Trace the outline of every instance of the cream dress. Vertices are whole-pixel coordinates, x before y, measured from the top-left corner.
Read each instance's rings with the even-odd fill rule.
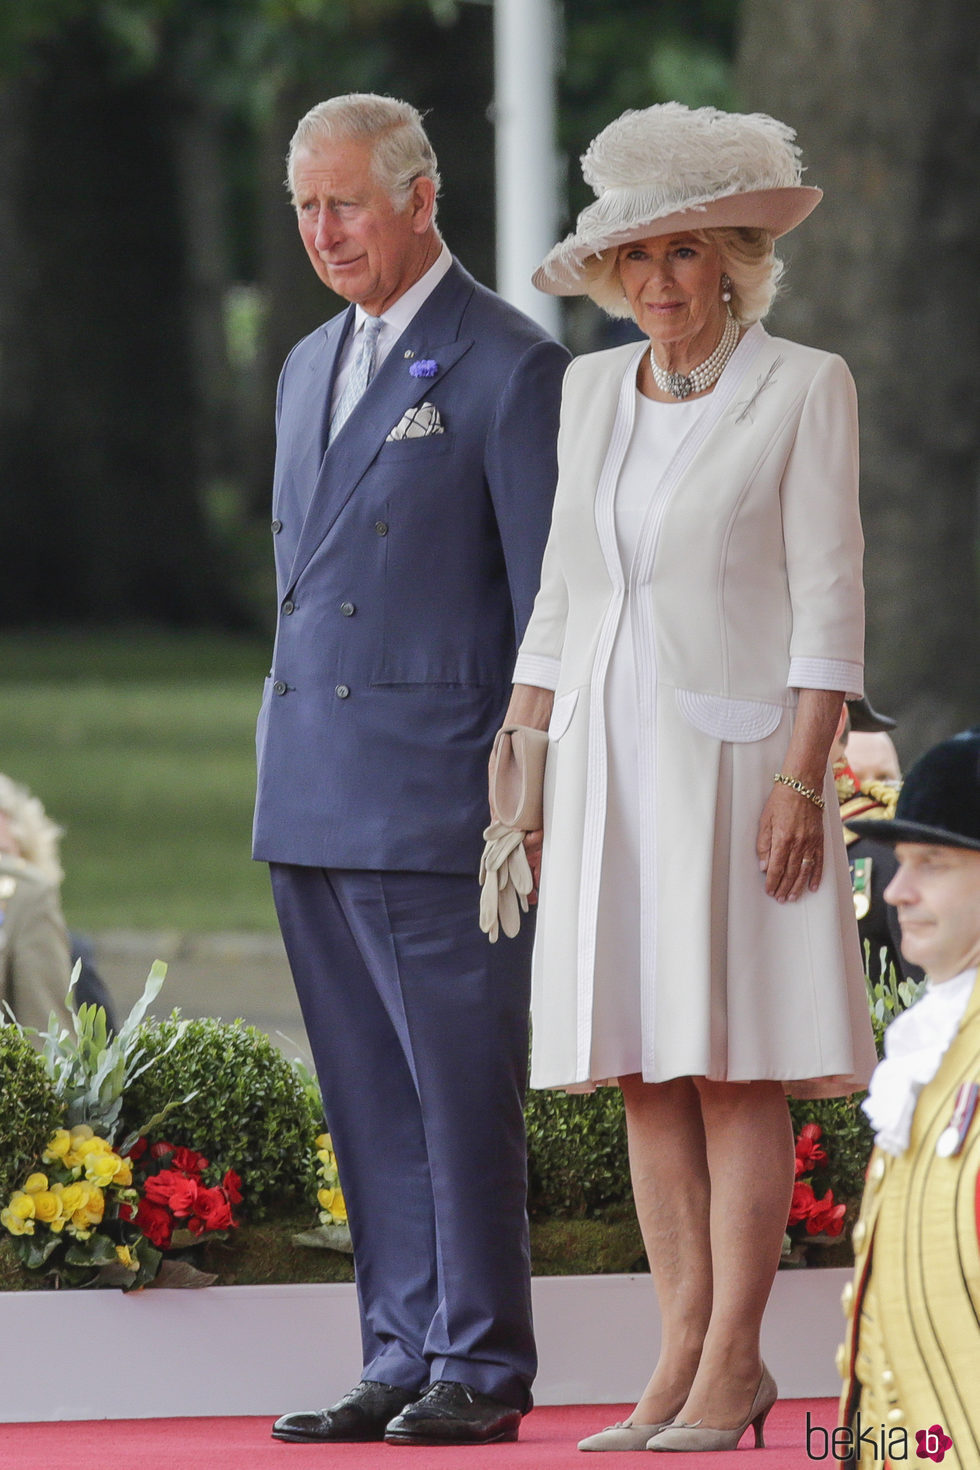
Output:
[[[631,624],[632,596],[650,580],[637,572],[637,549],[646,519],[656,513],[658,500],[664,493],[664,473],[686,434],[706,407],[707,398],[672,404],[656,402],[637,391],[633,430],[615,489],[614,516],[617,545],[623,569],[628,569],[625,605],[612,651],[605,690],[606,726],[610,733],[605,837],[600,885],[592,1024],[591,1078],[624,1076],[642,1071],[642,1051],[640,834],[637,673]]]

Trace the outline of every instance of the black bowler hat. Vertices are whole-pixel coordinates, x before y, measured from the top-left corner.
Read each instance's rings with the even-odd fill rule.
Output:
[[[932,748],[909,771],[899,796],[893,820],[858,819],[845,825],[860,836],[891,844],[906,842],[946,846],[980,851],[980,728],[979,724]]]
[[[896,720],[875,710],[866,695],[847,702],[851,731],[860,733],[888,731],[896,727]]]

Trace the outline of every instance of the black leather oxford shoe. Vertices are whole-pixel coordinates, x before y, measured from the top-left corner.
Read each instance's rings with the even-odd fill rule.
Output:
[[[388,1423],[417,1398],[415,1392],[373,1381],[362,1381],[334,1405],[326,1410],[289,1413],[277,1419],[272,1429],[272,1436],[281,1440],[295,1442],[354,1442],[383,1441]]]
[[[521,1411],[457,1382],[443,1381],[436,1383],[420,1398],[409,1406],[388,1424],[384,1437],[387,1443],[405,1445],[466,1445],[517,1440],[522,1415]]]

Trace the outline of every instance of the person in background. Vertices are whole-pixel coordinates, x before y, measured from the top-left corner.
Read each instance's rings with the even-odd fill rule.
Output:
[[[905,957],[926,972],[925,994],[887,1028],[884,1058],[874,1072],[864,1106],[876,1134],[859,1221],[854,1228],[855,1272],[844,1298],[849,1330],[838,1361],[843,1380],[840,1427],[850,1435],[841,1459],[851,1466],[870,1467],[928,1458],[964,1468],[980,1464],[980,1280],[978,1269],[980,1173],[980,876],[980,726],[933,747],[908,773],[892,821],[855,820],[853,830],[894,846],[898,867],[885,896],[898,911]]]
[[[845,703],[832,749],[831,758],[851,876],[853,900],[867,973],[873,985],[888,978],[893,966],[897,976],[918,984],[924,979],[921,970],[902,955],[899,921],[895,909],[885,901],[884,893],[897,868],[893,847],[887,840],[879,842],[874,835],[861,836],[849,826],[851,818],[886,821],[894,816],[901,776],[895,759],[895,781],[857,775],[850,763],[850,753],[856,736],[851,728],[854,717],[862,723],[860,738],[867,740],[885,739],[895,752],[886,730],[896,723],[887,716],[878,715],[866,701]]]
[[[478,927],[480,834],[487,821],[486,759],[506,705],[516,648],[532,606],[555,486],[557,414],[567,352],[539,327],[475,281],[451,255],[436,226],[437,163],[416,109],[393,99],[355,93],[318,104],[298,123],[287,169],[301,239],[317,277],[351,304],[292,350],[279,383],[273,521],[279,615],[273,663],[259,716],[254,856],[269,863],[275,903],[315,1062],[349,1212],[362,1328],[363,1379],[335,1406],[281,1416],[272,1434],[287,1441],[387,1440],[399,1444],[459,1444],[516,1439],[536,1366],[531,1319],[523,1098],[527,1069],[530,927],[510,945],[489,945]]]
[[[46,813],[40,800],[22,785],[0,772],[0,1001],[6,1001],[20,1025],[44,1031],[52,1011],[63,1025],[70,1024],[66,1001],[73,964],[81,958],[82,966],[75,989],[75,1004],[92,1003],[105,1006],[110,1027],[114,1026],[110,998],[92,960],[90,947],[83,937],[67,932],[61,905],[60,892],[63,874],[58,850],[63,831]],[[10,1019],[5,1010],[0,1019]]]
[[[848,764],[860,783],[872,781],[900,785],[901,771],[898,755],[890,731],[895,728],[896,720],[877,711],[866,697],[848,702],[848,722],[845,741]]]
[[[760,1357],[760,1325],[780,1256],[794,1179],[794,1145],[786,1097],[848,1094],[864,1085],[876,1061],[841,829],[828,757],[845,694],[863,689],[863,607],[854,384],[841,358],[768,335],[761,325],[780,278],[773,242],[808,216],[821,192],[803,185],[792,131],[774,119],[669,104],[626,113],[594,139],[582,162],[598,197],[534,276],[541,290],[590,296],[613,315],[634,317],[647,340],[576,359],[564,383],[555,512],[535,608],[520,648],[507,722],[549,729],[543,829],[525,842],[541,890],[534,955],[532,1086],[582,1088],[617,1079],[625,1103],[634,1194],[663,1320],[661,1357],[629,1421],[583,1440],[582,1450],[733,1450],[750,1424],[758,1442],[778,1389]]]

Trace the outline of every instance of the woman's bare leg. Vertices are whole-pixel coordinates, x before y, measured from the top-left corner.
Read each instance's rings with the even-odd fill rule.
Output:
[[[679,1418],[689,1423],[701,1420],[707,1427],[732,1428],[742,1421],[749,1409],[761,1376],[760,1340],[761,1322],[777,1269],[791,1199],[794,1175],[794,1142],[783,1086],[777,1082],[723,1083],[695,1078],[701,1106],[711,1195],[710,1228],[713,1291],[711,1311],[697,1372]]]
[[[630,1164],[635,1204],[661,1314],[662,1331],[659,1361],[631,1417],[636,1424],[657,1424],[673,1417],[686,1399],[697,1370],[712,1308],[712,1267],[709,1225],[709,1178],[700,1098],[691,1078],[681,1078],[658,1084],[645,1083],[639,1075],[620,1078],[627,1122]]]

